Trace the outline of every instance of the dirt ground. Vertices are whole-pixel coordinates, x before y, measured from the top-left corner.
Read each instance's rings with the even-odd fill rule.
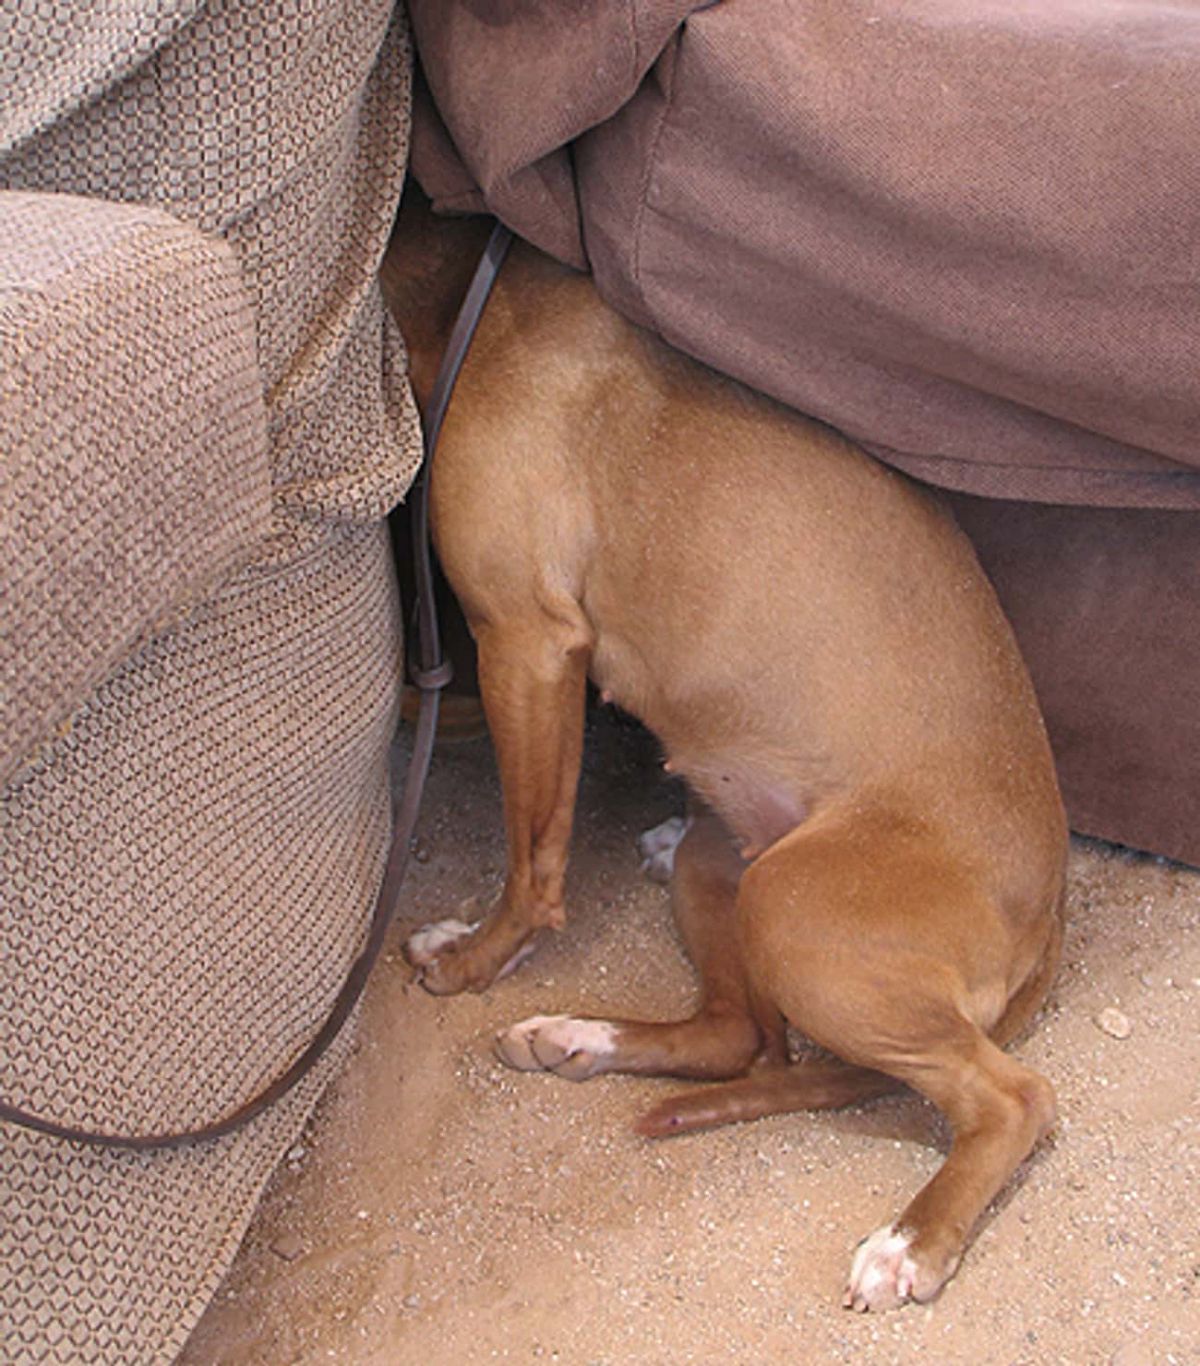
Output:
[[[843,1362],[1100,1363],[1147,1366],[1200,1361],[1200,872],[1093,843],[1074,843],[1066,959],[1047,1007],[1017,1051],[1054,1080],[1062,1114],[1057,1128],[996,1202],[957,1276],[934,1305],[860,1316],[839,1307],[844,1278],[856,1240],[894,1216],[943,1159],[948,1134],[934,1111],[912,1094],[832,1114],[794,1115],[653,1144],[631,1134],[631,1121],[676,1083],[606,1077],[581,1084],[509,1072],[492,1059],[496,1031],[532,1013],[638,1014],[656,1018],[687,1011],[693,980],[672,932],[666,891],[640,878],[634,837],[682,805],[641,733],[610,716],[592,719],[575,846],[570,925],[533,960],[484,996],[434,999],[413,984],[398,947],[411,927],[452,913],[473,919],[499,887],[503,858],[498,788],[486,739],[438,752],[418,848],[390,952],[371,981],[354,1058],[275,1177],[232,1271],[181,1360],[188,1366],[312,1363],[560,1362],[572,1366]]]

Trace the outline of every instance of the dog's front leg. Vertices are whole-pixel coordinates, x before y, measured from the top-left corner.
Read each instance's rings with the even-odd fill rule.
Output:
[[[519,628],[488,627],[478,630],[480,684],[503,789],[508,854],[506,884],[498,904],[481,924],[472,928],[451,921],[416,932],[407,946],[408,958],[422,970],[422,983],[435,995],[484,989],[530,954],[539,931],[564,925],[563,886],[581,756],[588,647],[585,634],[553,620]]]

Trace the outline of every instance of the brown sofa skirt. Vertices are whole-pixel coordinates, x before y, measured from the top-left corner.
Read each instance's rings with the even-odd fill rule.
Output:
[[[973,542],[1018,636],[1047,720],[1069,818],[1074,830],[1200,865],[1200,513],[1045,505],[950,495],[954,511]]]

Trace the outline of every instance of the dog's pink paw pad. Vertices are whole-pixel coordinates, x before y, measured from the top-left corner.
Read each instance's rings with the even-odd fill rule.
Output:
[[[560,1076],[580,1080],[595,1074],[615,1050],[616,1027],[607,1021],[579,1019],[567,1016],[535,1016],[519,1023],[496,1037],[496,1056],[509,1067],[525,1071],[551,1071]]]
[[[870,1235],[858,1246],[853,1259],[843,1305],[858,1311],[880,1310],[898,1307],[913,1298],[918,1269],[915,1260],[910,1253],[912,1234],[887,1225]]]

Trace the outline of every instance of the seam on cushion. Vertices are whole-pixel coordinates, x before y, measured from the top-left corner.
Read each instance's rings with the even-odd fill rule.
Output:
[[[669,88],[664,90],[664,103],[651,138],[639,193],[633,228],[632,278],[638,297],[647,316],[653,319],[657,330],[661,331],[657,315],[650,305],[642,279],[642,253],[644,237],[644,225],[648,207],[647,201],[651,183],[655,174],[661,141],[673,104],[675,91],[674,68],[675,57],[672,53],[672,63],[669,81]],[[679,44],[682,27],[670,40],[675,44]],[[664,47],[663,56],[668,51]]]
[[[996,461],[954,456],[935,452],[908,451],[893,447],[869,437],[851,438],[859,444],[869,444],[874,450],[887,452],[898,460],[907,459],[958,467],[968,470],[999,470],[1024,472],[1082,474],[1090,478],[1135,479],[1139,482],[1200,483],[1200,471],[1185,469],[1174,471],[1133,471],[1126,469],[1079,465],[1070,463],[1030,462],[1018,465]],[[1142,448],[1129,447],[1135,451]]]

